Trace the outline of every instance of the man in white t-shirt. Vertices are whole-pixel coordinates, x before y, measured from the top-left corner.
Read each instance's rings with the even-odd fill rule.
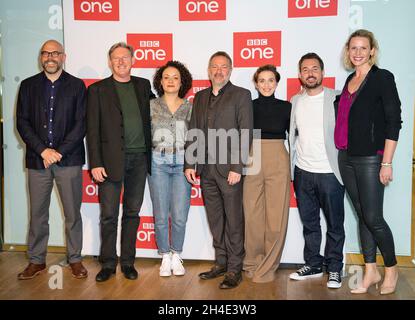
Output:
[[[341,288],[341,271],[343,267],[343,249],[345,237],[344,226],[344,189],[338,166],[337,151],[334,142],[335,112],[333,103],[336,97],[336,91],[322,86],[324,74],[324,64],[321,58],[315,53],[308,53],[299,60],[299,77],[305,90],[292,98],[292,106],[289,137],[291,169],[300,217],[303,224],[303,233],[305,242],[304,251],[305,265],[289,276],[294,280],[303,280],[323,276],[323,264],[327,265],[328,277],[327,287],[332,288]],[[320,249],[322,238],[320,222],[320,208],[322,210],[327,222],[327,229],[325,251],[324,257],[320,255]]]

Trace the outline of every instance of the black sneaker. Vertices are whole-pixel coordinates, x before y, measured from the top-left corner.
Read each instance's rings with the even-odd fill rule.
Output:
[[[341,276],[340,272],[329,272],[328,280],[327,285],[328,288],[332,288],[336,289],[340,288],[342,284],[341,280]]]
[[[313,278],[322,277],[323,275],[322,268],[317,268],[306,265],[304,265],[304,266],[295,272],[290,274],[290,279],[297,280],[304,280]]]

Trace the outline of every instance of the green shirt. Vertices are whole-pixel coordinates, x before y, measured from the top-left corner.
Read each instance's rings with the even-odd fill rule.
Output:
[[[124,130],[124,145],[127,153],[131,153],[146,152],[146,147],[142,120],[137,98],[133,84],[131,81],[123,83],[124,82],[119,82],[113,79],[120,102],[122,111]]]

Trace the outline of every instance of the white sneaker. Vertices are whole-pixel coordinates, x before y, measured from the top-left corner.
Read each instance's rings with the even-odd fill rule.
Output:
[[[162,262],[160,268],[159,275],[162,277],[166,277],[171,276],[171,265],[172,267],[171,258],[171,253],[165,253],[167,254],[163,254]]]
[[[177,253],[173,253],[172,255],[171,262],[171,270],[172,270],[174,275],[177,276],[181,276],[185,274],[185,269],[183,266],[183,261]]]

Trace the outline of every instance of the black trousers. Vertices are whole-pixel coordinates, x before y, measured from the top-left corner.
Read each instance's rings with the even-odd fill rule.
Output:
[[[218,173],[215,165],[206,165],[201,175],[201,186],[209,225],[213,240],[213,244],[215,251],[216,264],[227,266],[227,272],[241,272],[245,253],[244,248],[244,218],[242,200],[242,180],[238,183],[234,185],[229,185],[226,178]]]
[[[361,245],[365,263],[376,263],[376,251],[378,247],[383,257],[386,268],[393,266],[397,263],[396,259],[393,236],[391,231],[383,216],[384,185],[380,182],[379,175],[381,159],[381,155],[369,156],[349,156],[346,151],[339,151],[339,166],[341,174],[346,190],[350,197],[359,220],[359,229]]]
[[[101,218],[100,222],[101,230],[101,244],[100,261],[103,268],[110,268],[115,269],[117,264],[116,246],[120,200],[122,186],[124,186],[123,195],[123,209],[121,231],[121,246],[120,263],[122,266],[133,265],[135,260],[137,231],[140,223],[139,213],[142,205],[147,174],[147,161],[145,153],[133,153],[125,155],[124,170],[124,177],[123,181],[113,181],[107,180],[99,185],[99,199],[101,207]]]

